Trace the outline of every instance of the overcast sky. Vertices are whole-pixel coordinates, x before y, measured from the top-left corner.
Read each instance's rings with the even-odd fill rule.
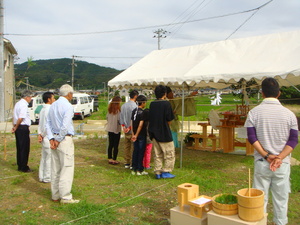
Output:
[[[17,63],[25,62],[29,56],[36,60],[40,59],[69,58],[73,55],[78,56],[76,59],[118,69],[125,69],[152,51],[158,49],[158,39],[153,37],[158,29],[163,29],[167,31],[166,38],[161,39],[160,45],[162,49],[201,44],[205,43],[260,35],[296,30],[300,30],[300,0],[274,0],[258,10],[252,10],[270,1],[268,0],[160,0],[37,0],[4,0],[4,37],[10,40],[18,52],[19,59]]]

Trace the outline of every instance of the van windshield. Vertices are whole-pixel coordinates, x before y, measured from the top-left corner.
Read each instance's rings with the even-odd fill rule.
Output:
[[[30,103],[28,105],[29,108],[33,106],[33,99],[31,99]]]
[[[72,106],[73,105],[76,105],[77,103],[77,97],[73,97],[71,101]]]

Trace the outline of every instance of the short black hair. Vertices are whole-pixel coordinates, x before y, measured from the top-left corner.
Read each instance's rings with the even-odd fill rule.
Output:
[[[267,78],[265,78],[262,83],[262,91],[265,97],[272,97],[276,98],[279,94],[280,90],[279,85],[276,79],[269,77]]]
[[[134,98],[134,97],[139,95],[139,92],[136,90],[132,90],[129,94],[129,95],[131,99]]]
[[[53,94],[54,97],[54,93],[52,92],[45,92],[44,94],[43,92],[42,98],[44,103],[47,103],[49,98],[51,98]]]
[[[163,97],[167,92],[167,90],[166,86],[162,85],[158,85],[155,89],[154,91],[155,93],[156,98],[159,99]]]
[[[139,107],[142,103],[147,102],[147,98],[143,95],[139,95],[136,100],[136,102],[138,103]]]
[[[172,93],[172,89],[168,86],[166,86],[167,93],[168,95],[171,91]]]

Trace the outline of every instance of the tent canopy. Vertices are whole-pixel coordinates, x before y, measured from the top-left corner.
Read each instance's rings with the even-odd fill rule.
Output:
[[[198,45],[153,51],[108,82],[108,86],[116,88],[138,86],[155,86],[159,84],[181,87],[183,83],[189,87],[196,87],[200,88],[207,87],[211,87],[219,89],[224,88],[237,83],[242,77],[247,81],[254,79],[259,83],[266,77],[273,77],[277,79],[281,86],[288,86],[300,84],[300,31],[287,32],[246,38],[221,41]]]

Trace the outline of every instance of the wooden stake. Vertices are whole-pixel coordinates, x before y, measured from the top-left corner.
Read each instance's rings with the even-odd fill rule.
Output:
[[[7,148],[6,147],[7,143],[6,136],[5,134],[4,141],[4,159],[6,162],[7,158]]]
[[[248,189],[248,194],[249,198],[251,195],[250,191],[251,193],[251,177],[250,172],[251,174],[251,170],[249,167],[249,177],[248,186],[249,184]]]

